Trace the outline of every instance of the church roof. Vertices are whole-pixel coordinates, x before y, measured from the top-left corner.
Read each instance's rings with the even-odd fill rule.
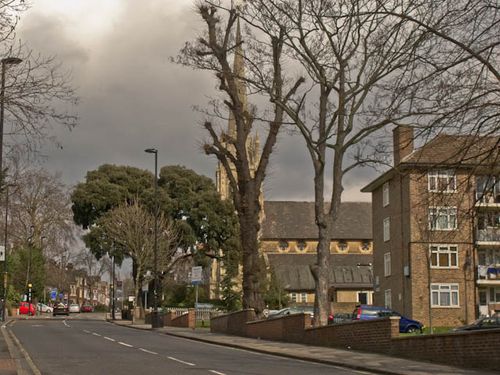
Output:
[[[262,224],[262,240],[281,239],[300,239],[304,240],[309,239],[317,239],[318,235],[318,229],[315,223],[314,202],[284,201],[264,201],[264,208],[265,218]],[[333,239],[344,240],[355,240],[372,239],[372,220],[371,203],[367,202],[343,202],[340,207],[339,219],[333,230]]]
[[[299,291],[314,290],[315,284],[310,268],[316,261],[316,254],[268,254],[269,263],[274,271],[277,278],[284,289],[288,291]],[[372,261],[372,255],[350,254],[330,254],[330,260],[332,266],[330,270],[330,286],[339,289],[370,289],[373,287],[372,274],[370,267],[367,263]]]

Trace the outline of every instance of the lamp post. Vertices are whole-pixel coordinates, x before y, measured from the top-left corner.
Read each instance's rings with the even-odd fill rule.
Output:
[[[160,327],[158,312],[157,287],[157,263],[158,241],[158,234],[157,236],[158,227],[157,223],[158,219],[158,183],[157,178],[158,150],[154,148],[149,148],[144,151],[147,153],[154,154],[155,165],[154,184],[154,197],[155,201],[154,224],[154,250],[153,271],[154,275],[153,294],[153,312],[151,316],[151,320],[152,328],[156,328]]]
[[[21,63],[22,59],[14,57],[8,57],[1,60],[1,77],[0,100],[0,173],[2,185],[6,177],[3,174],[3,139],[4,119],[5,85],[5,76],[7,65],[15,65]],[[5,320],[6,309],[8,280],[7,277],[7,221],[6,222],[4,236],[4,280],[3,284],[4,288],[3,293],[3,297],[2,320]],[[6,201],[8,206],[8,192],[6,189]],[[7,220],[7,205],[6,207],[6,220]]]

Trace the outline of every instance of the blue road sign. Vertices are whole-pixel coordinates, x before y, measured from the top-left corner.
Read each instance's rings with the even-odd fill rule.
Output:
[[[50,292],[50,298],[53,302],[54,301],[57,299],[57,289],[52,289]]]

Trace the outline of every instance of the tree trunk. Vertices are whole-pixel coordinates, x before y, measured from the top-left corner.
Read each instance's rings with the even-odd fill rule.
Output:
[[[260,315],[264,308],[264,302],[262,297],[261,282],[262,274],[260,256],[258,249],[258,235],[260,228],[259,219],[260,205],[257,198],[252,200],[247,204],[242,204],[241,208],[238,213],[240,225],[240,239],[242,247],[243,279],[243,308],[254,308],[257,315]]]

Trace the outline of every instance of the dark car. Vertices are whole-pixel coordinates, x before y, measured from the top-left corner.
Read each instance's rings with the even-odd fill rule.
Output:
[[[69,316],[69,310],[68,306],[62,303],[58,303],[60,304],[54,305],[52,314],[54,315],[52,316],[60,315],[64,315]]]
[[[500,314],[496,314],[490,317],[484,317],[477,320],[474,323],[467,325],[455,328],[452,330],[453,332],[468,331],[480,330],[495,329],[500,329]]]
[[[353,313],[353,320],[369,320],[383,317],[392,316],[400,316],[399,329],[400,333],[407,333],[422,332],[423,324],[415,320],[410,319],[388,308],[379,306],[363,305],[358,305]]]

